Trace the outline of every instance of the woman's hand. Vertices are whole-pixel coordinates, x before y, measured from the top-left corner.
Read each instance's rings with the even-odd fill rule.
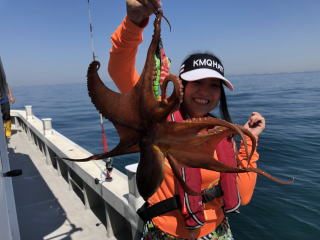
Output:
[[[15,99],[12,95],[10,98],[11,105],[12,104],[16,103],[15,102]]]
[[[261,114],[257,112],[253,112],[246,123],[245,123],[244,127],[250,131],[253,135],[258,136],[259,136],[261,132],[265,129],[265,119]]]
[[[141,27],[145,25],[149,16],[154,13],[154,9],[162,8],[161,7],[162,5],[161,0],[126,0],[127,14],[127,15],[132,22]]]

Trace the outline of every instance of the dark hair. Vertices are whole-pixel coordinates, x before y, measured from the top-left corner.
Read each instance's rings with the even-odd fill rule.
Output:
[[[222,83],[222,81],[221,80],[221,84],[220,88],[221,90],[220,103],[220,107],[219,105],[220,110],[220,114],[224,120],[225,120],[232,123],[232,119],[229,113],[227,102],[226,96],[225,94],[224,87]]]
[[[225,94],[224,87],[222,81],[219,82],[221,83],[220,90],[221,88],[220,104],[219,108],[221,117],[222,119],[232,123],[232,119],[229,113],[227,102],[227,99]],[[221,60],[215,55],[213,53],[207,52],[203,52],[205,53],[194,53],[186,57],[184,61],[183,62],[187,59],[195,55],[200,54],[208,54],[213,56],[219,60],[221,64],[222,64]],[[184,89],[187,84],[189,82],[182,79],[181,78]]]

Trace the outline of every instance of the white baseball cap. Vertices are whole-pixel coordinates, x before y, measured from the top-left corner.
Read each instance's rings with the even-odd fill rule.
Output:
[[[179,76],[182,80],[189,81],[194,81],[199,80],[205,78],[217,78],[221,80],[233,92],[234,88],[230,81],[224,77],[224,69],[222,64],[220,60],[216,57],[210,54],[206,53],[201,53],[199,54],[194,54],[189,56],[182,64],[180,70]]]

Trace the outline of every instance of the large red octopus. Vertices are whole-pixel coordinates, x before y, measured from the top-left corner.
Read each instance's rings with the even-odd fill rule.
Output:
[[[146,200],[155,192],[162,182],[164,175],[164,158],[168,159],[174,174],[187,192],[191,194],[198,194],[188,187],[181,178],[179,173],[179,167],[184,166],[209,169],[213,171],[234,173],[253,172],[263,175],[277,182],[285,184],[289,183],[277,179],[257,168],[244,168],[227,166],[213,157],[216,145],[223,139],[233,134],[239,135],[245,146],[247,161],[251,159],[252,155],[256,148],[256,139],[248,130],[241,126],[214,118],[191,119],[180,122],[167,122],[167,116],[179,107],[182,100],[182,86],[178,77],[170,74],[165,79],[161,87],[162,96],[160,101],[156,99],[153,92],[154,68],[155,64],[154,55],[160,40],[160,26],[162,15],[162,11],[157,11],[154,23],[154,34],[148,52],[144,68],[139,80],[132,90],[126,94],[114,92],[104,85],[97,72],[100,66],[100,62],[94,61],[89,66],[87,75],[88,81],[88,91],[92,101],[99,112],[113,123],[120,137],[120,143],[110,152],[94,155],[85,159],[71,159],[75,161],[85,161],[94,160],[126,154],[140,152],[140,159],[137,170],[136,177],[138,190],[141,196]],[[166,97],[166,89],[170,80],[173,84],[174,88],[170,97]],[[252,140],[252,151],[248,153],[245,135]],[[209,140],[212,148],[208,149],[206,144]]]

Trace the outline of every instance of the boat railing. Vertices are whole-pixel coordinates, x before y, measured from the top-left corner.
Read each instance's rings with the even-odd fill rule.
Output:
[[[140,197],[136,187],[135,176],[137,164],[134,164],[126,166],[127,175],[113,168],[111,181],[97,181],[97,179],[104,179],[105,175],[105,162],[101,160],[85,162],[73,162],[64,160],[61,158],[75,158],[73,159],[85,158],[92,155],[91,153],[61,134],[52,127],[52,119],[48,118],[38,119],[32,112],[32,106],[25,106],[25,110],[11,110],[11,115],[14,128],[19,131],[23,131],[27,134],[29,142],[36,145],[43,155],[43,160],[48,165],[53,167],[57,172],[57,177],[63,177],[69,185],[69,190],[75,192],[84,204],[84,210],[91,210],[106,227],[106,234],[108,238],[112,238],[117,235],[127,233],[126,239],[137,239],[140,234],[142,223],[135,211],[143,204],[143,199]]]

